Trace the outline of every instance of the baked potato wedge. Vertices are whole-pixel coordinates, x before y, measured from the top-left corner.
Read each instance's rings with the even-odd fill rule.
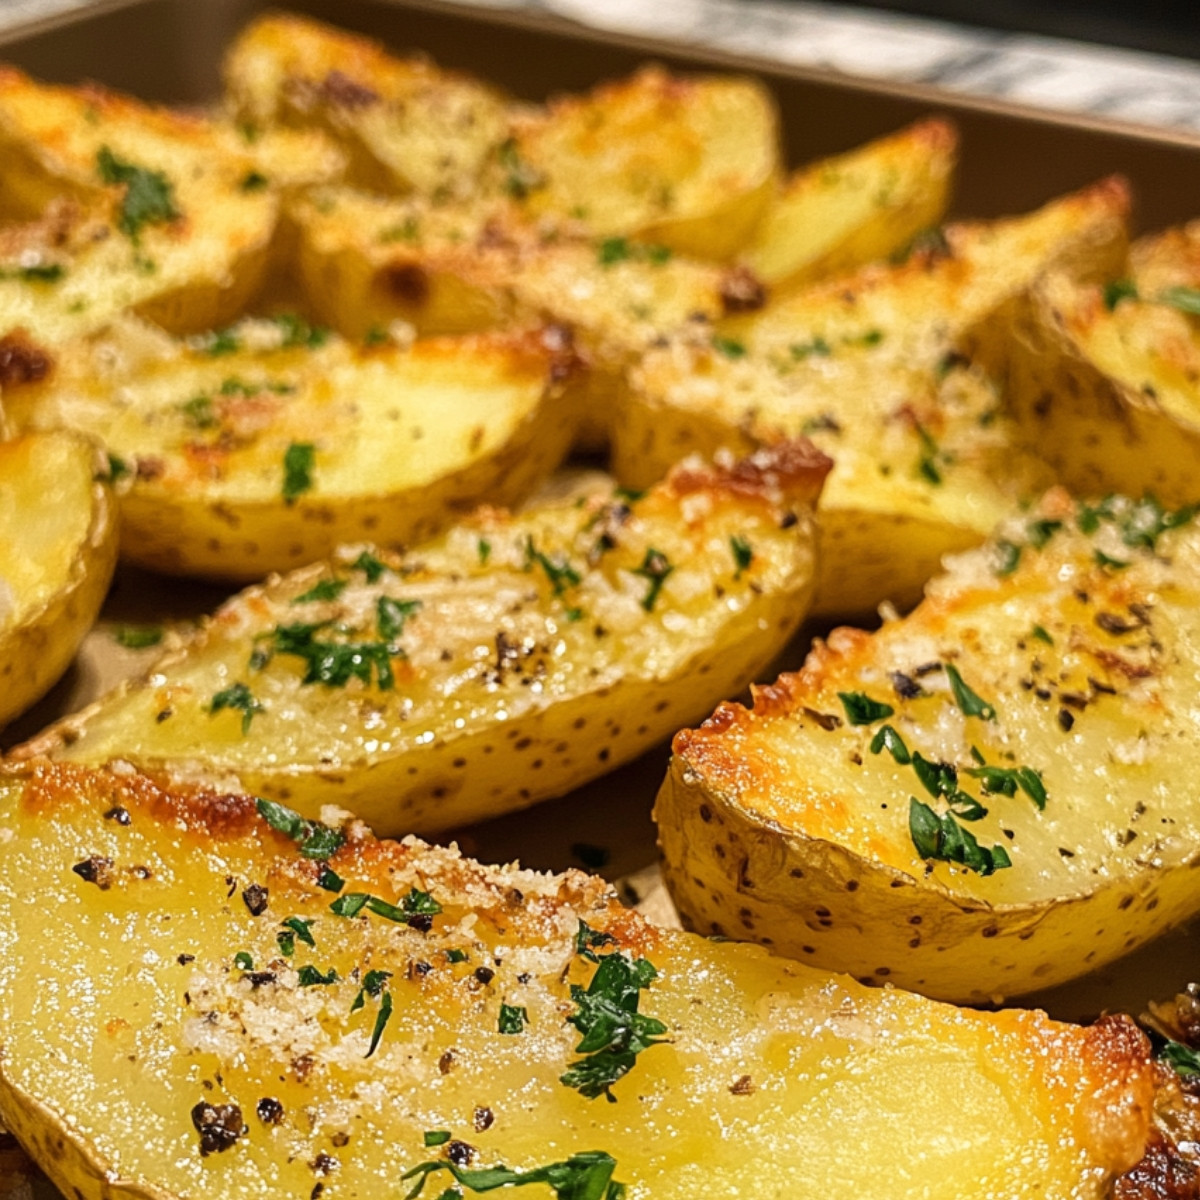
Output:
[[[0,210],[13,217],[37,220],[55,201],[66,214],[74,201],[92,219],[97,210],[106,227],[66,237],[76,254],[61,254],[52,242],[41,255],[35,246],[19,266],[41,272],[32,276],[10,268],[0,280],[0,309],[6,334],[18,326],[39,337],[43,321],[75,316],[70,329],[94,328],[119,307],[134,305],[141,314],[175,332],[193,331],[231,320],[263,282],[280,207],[279,193],[258,170],[252,153],[234,153],[234,139],[208,119],[145,106],[129,98],[94,87],[70,88],[39,84],[14,68],[0,68]]]
[[[247,320],[184,344],[128,320],[64,350],[50,378],[9,391],[5,402],[11,419],[20,429],[72,428],[100,440],[129,479],[121,493],[124,559],[166,573],[249,581],[325,557],[339,544],[367,539],[393,546],[427,538],[482,501],[517,502],[565,457],[577,421],[564,399],[562,380],[574,367],[569,346],[556,333],[492,334],[400,344],[386,337],[371,344],[351,344],[295,316]]]
[[[559,97],[541,110],[515,115],[512,136],[499,148],[494,167],[496,191],[516,199],[531,216],[577,217],[598,237],[635,237],[701,259],[727,260],[746,245],[773,198],[780,171],[778,120],[774,102],[766,88],[751,79],[732,76],[680,77],[651,65],[620,81],[602,84],[586,95]]]
[[[1155,501],[1113,498],[1089,507],[1055,490],[1040,508],[1010,521],[990,544],[955,559],[911,616],[887,621],[875,635],[844,628],[817,645],[802,670],[756,691],[753,710],[726,703],[702,727],[676,735],[672,766],[656,804],[665,877],[685,919],[695,929],[769,941],[779,951],[865,979],[974,1002],[1042,989],[1102,966],[1200,910],[1200,793],[1192,786],[1200,534],[1193,509],[1165,510]]]
[[[472,1193],[523,1183],[532,1195],[633,1200],[786,1195],[848,1200],[871,1193],[886,1176],[889,1200],[950,1200],[969,1193],[1013,1200],[1100,1200],[1129,1180],[1189,1169],[1182,1150],[1151,1125],[1158,1078],[1146,1039],[1127,1018],[1108,1017],[1090,1029],[1054,1023],[1040,1012],[960,1010],[895,990],[872,989],[750,947],[657,929],[620,905],[604,881],[575,872],[557,876],[483,866],[413,839],[386,843],[333,809],[322,826],[247,796],[164,792],[139,775],[95,773],[59,763],[0,776],[0,869],[8,883],[0,895],[0,1114],[63,1191],[82,1200],[341,1195]]]
[[[177,778],[228,780],[314,815],[332,792],[381,829],[409,832],[443,830],[557,796],[633,758],[753,679],[786,643],[805,613],[814,575],[811,509],[830,464],[807,443],[795,441],[734,464],[685,464],[638,500],[611,490],[509,515],[488,509],[405,556],[346,553],[244,593],[228,602],[199,635],[150,666],[147,673],[18,750],[97,764],[119,758]]]
[[[643,486],[665,462],[689,453],[711,454],[722,445],[743,452],[781,435],[807,435],[835,462],[819,504],[821,556],[812,614],[820,617],[871,614],[885,600],[905,610],[919,601],[925,582],[938,571],[943,556],[978,544],[1021,502],[1035,500],[1053,480],[1051,472],[1021,445],[1014,423],[1000,415],[1001,401],[993,381],[963,356],[950,354],[934,368],[921,370],[855,345],[824,346],[825,353],[790,361],[740,353],[737,343],[699,331],[646,354],[628,373],[627,387],[612,419],[613,471],[626,486]]]
[[[811,164],[795,172],[779,190],[740,259],[777,292],[849,272],[862,265],[903,252],[920,234],[939,225],[947,207],[956,158],[957,133],[947,120],[928,119],[849,152]]]
[[[1200,496],[1200,230],[1199,222],[1139,241],[1131,251],[1128,277],[1104,284],[1080,284],[1063,275],[1053,274],[1039,285],[1007,331],[997,330],[993,356],[1006,365],[1007,403],[1029,439],[1041,444],[1063,481],[1079,494],[1095,495],[1118,489],[1135,495],[1149,488],[1166,502],[1183,503]]]
[[[348,154],[350,182],[373,190],[410,192],[444,201],[470,195],[476,190],[481,173],[507,135],[509,120],[508,105],[496,90],[466,76],[440,69],[422,57],[397,58],[370,40],[297,15],[273,13],[254,20],[229,47],[223,67],[227,104],[237,119],[255,133],[282,128],[313,128],[328,132]]]
[[[26,436],[0,442],[0,727],[38,700],[64,672],[99,611],[116,562],[117,518],[110,486],[96,479],[99,456],[95,445],[75,435],[58,432]]]

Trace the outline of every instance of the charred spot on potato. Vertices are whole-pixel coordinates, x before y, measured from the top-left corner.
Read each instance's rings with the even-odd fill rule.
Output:
[[[428,300],[431,288],[428,275],[422,267],[414,263],[393,264],[384,270],[383,277],[384,287],[399,302],[416,307],[423,304]]]
[[[250,884],[243,889],[242,896],[244,903],[252,916],[260,916],[267,910],[269,901],[269,891],[267,887],[256,884]]]
[[[200,1136],[200,1152],[202,1156],[227,1151],[247,1131],[239,1106],[234,1104],[213,1105],[201,1100],[191,1111],[192,1124]]]
[[[113,859],[102,856],[92,856],[76,864],[70,869],[86,882],[93,884],[102,890],[108,890],[113,884]]]

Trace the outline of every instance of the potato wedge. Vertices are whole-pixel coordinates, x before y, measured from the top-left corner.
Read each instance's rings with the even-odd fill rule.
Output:
[[[117,690],[19,750],[99,764],[119,757],[179,778],[236,779],[245,788],[316,813],[331,791],[383,830],[438,831],[554,797],[634,757],[754,678],[787,641],[804,615],[812,585],[814,536],[810,510],[830,464],[808,444],[796,441],[735,464],[684,465],[638,501],[611,491],[507,516],[489,509],[408,555],[359,558],[356,550],[232,598],[196,638],[152,665],[144,677]]]
[[[6,407],[18,428],[73,428],[99,439],[133,477],[121,496],[124,559],[167,573],[249,581],[325,557],[339,544],[367,538],[389,546],[427,538],[485,499],[498,503],[519,501],[564,458],[577,422],[560,384],[574,363],[568,346],[556,335],[483,335],[399,345],[387,338],[373,345],[351,344],[295,317],[250,320],[184,346],[128,321],[64,351],[50,380],[10,391]]]
[[[100,609],[115,567],[117,542],[117,519],[110,487],[96,480],[98,452],[92,443],[68,433],[46,433],[0,442],[0,727],[39,699],[64,672]]]
[[[1129,189],[1125,181],[1115,176],[1051,202],[1031,214],[996,221],[955,223],[943,229],[941,245],[917,248],[903,264],[867,267],[853,275],[775,298],[763,308],[727,321],[722,332],[754,351],[790,356],[794,345],[811,346],[819,339],[830,347],[851,344],[878,329],[883,339],[866,347],[906,362],[936,362],[948,349],[970,347],[1006,313],[1044,273],[1057,268],[1083,280],[1110,278],[1126,256]]]
[[[519,200],[530,214],[579,218],[597,237],[627,236],[662,244],[694,258],[724,260],[737,253],[749,240],[773,197],[780,169],[778,117],[769,91],[752,79],[729,76],[682,78],[657,67],[645,67],[626,79],[599,86],[587,95],[560,97],[542,110],[515,118],[513,135],[497,155],[498,189]]]
[[[1146,1039],[1127,1018],[1109,1017],[1090,1029],[1053,1023],[1040,1013],[962,1011],[894,990],[871,989],[747,947],[656,929],[620,906],[606,884],[594,877],[487,868],[417,841],[377,842],[363,825],[307,826],[246,796],[170,794],[141,778],[53,765],[5,775],[0,783],[0,869],[9,883],[0,896],[0,1039],[0,1113],[62,1190],[83,1200],[310,1195],[316,1185],[343,1195],[438,1194],[457,1177],[471,1195],[483,1189],[488,1167],[515,1185],[556,1161],[555,1195],[636,1200],[781,1195],[850,1200],[870,1193],[886,1174],[889,1200],[950,1200],[966,1194],[1017,1200],[1100,1200],[1123,1180],[1189,1169],[1182,1151],[1151,1125],[1157,1079]],[[638,1013],[636,1051],[589,1054],[576,1049],[604,996]]]
[[[507,135],[509,119],[507,102],[494,89],[466,76],[440,69],[422,57],[396,58],[375,42],[309,19],[289,14],[270,14],[253,21],[231,45],[222,67],[230,109],[255,132],[282,127],[320,128],[333,135],[350,156],[349,177],[355,185],[382,191],[412,192],[445,200],[472,194],[485,166]]]
[[[650,352],[629,372],[627,388],[612,423],[613,471],[626,486],[643,486],[669,461],[694,452],[711,455],[721,445],[743,452],[781,435],[807,435],[835,461],[820,502],[821,553],[813,616],[871,614],[885,600],[905,610],[918,602],[926,581],[939,570],[943,555],[975,546],[1021,502],[1035,500],[1054,479],[1045,465],[1022,448],[1013,422],[999,415],[1001,402],[993,382],[963,356],[950,355],[934,369],[919,370],[856,346],[824,347],[828,352],[790,361],[737,353],[737,344],[706,332]]]
[[[1003,335],[998,330],[992,355],[1006,366],[1008,406],[1029,439],[1039,443],[1065,483],[1079,494],[1097,495],[1116,490],[1135,495],[1150,489],[1167,503],[1185,503],[1200,494],[1200,236],[1200,222],[1140,241],[1131,252],[1129,278],[1105,285],[1082,285],[1060,274],[1045,279]]]
[[[775,197],[750,242],[738,257],[777,292],[852,270],[904,250],[916,236],[940,224],[948,204],[958,139],[954,127],[942,119],[928,119],[844,154],[819,161],[795,172]]]
[[[72,332],[95,327],[126,305],[174,332],[188,332],[230,321],[263,282],[279,211],[278,189],[262,185],[252,152],[234,153],[234,139],[208,119],[147,107],[129,98],[97,88],[64,88],[37,83],[11,67],[0,69],[0,209],[15,217],[38,218],[56,201],[71,201],[85,211],[89,227],[75,233],[76,215],[59,241],[27,247],[19,263],[0,277],[0,334],[21,328],[36,339],[53,334],[63,321]],[[106,229],[93,227],[97,209]],[[30,287],[29,267],[41,272]],[[68,202],[58,213],[74,211]]]
[[[1099,967],[1200,910],[1200,793],[1188,784],[1195,736],[1191,713],[1196,674],[1200,532],[1191,509],[1168,513],[1152,501],[1111,500],[1090,508],[1053,491],[1041,509],[1009,523],[993,542],[954,561],[913,615],[886,622],[877,634],[841,629],[813,651],[803,670],[757,691],[753,711],[724,704],[703,727],[676,735],[674,761],[656,805],[667,883],[691,926],[765,941],[820,965],[939,997],[978,1001],[1045,988]]]

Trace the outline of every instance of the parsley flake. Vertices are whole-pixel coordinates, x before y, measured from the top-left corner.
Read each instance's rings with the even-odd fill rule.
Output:
[[[1138,288],[1132,279],[1121,279],[1106,283],[1103,292],[1103,300],[1107,310],[1113,311],[1122,300],[1132,298],[1136,299],[1138,295]]]
[[[313,488],[312,474],[315,457],[315,446],[311,443],[291,443],[286,450],[283,461],[283,475],[282,495],[286,504],[291,505],[300,496]]]
[[[364,550],[350,565],[352,569],[359,570],[363,572],[369,584],[374,584],[380,579],[387,568],[380,560],[368,551]]]
[[[1158,302],[1190,315],[1200,315],[1200,289],[1186,286],[1173,286],[1162,291],[1157,297]]]
[[[329,986],[338,982],[339,978],[335,969],[331,967],[324,973],[314,966],[310,965],[304,965],[298,969],[298,983],[300,987]]]
[[[528,1013],[526,1008],[522,1006],[514,1006],[502,1003],[500,1007],[498,1022],[498,1032],[507,1035],[513,1035],[523,1033],[528,1023]]]
[[[526,1170],[509,1168],[503,1165],[474,1169],[460,1166],[447,1159],[424,1162],[410,1169],[401,1176],[402,1182],[415,1178],[416,1182],[403,1200],[413,1200],[420,1195],[429,1176],[440,1171],[449,1171],[459,1187],[447,1189],[438,1200],[448,1196],[461,1196],[460,1188],[479,1193],[506,1187],[520,1187],[535,1184],[546,1184],[552,1189],[557,1200],[623,1200],[626,1193],[625,1186],[612,1180],[617,1161],[603,1151],[587,1151],[572,1155],[564,1161]]]
[[[745,538],[739,535],[735,535],[730,538],[730,545],[736,567],[736,573],[735,578],[740,576],[750,566],[753,559],[753,549],[750,542]]]
[[[911,755],[901,736],[889,723],[881,727],[872,740],[869,746],[871,753],[878,755],[885,749],[890,752],[895,762],[901,765],[908,765],[911,761]]]
[[[1173,1040],[1167,1040],[1158,1053],[1156,1057],[1165,1062],[1181,1076],[1186,1078],[1200,1076],[1200,1052],[1188,1046]]]
[[[174,202],[172,186],[165,174],[140,167],[117,158],[107,146],[102,146],[97,155],[97,170],[103,182],[111,186],[125,186],[125,193],[121,202],[118,227],[137,245],[143,228],[147,225],[170,223],[181,216]]]
[[[944,668],[949,679],[955,700],[962,713],[969,717],[981,717],[986,720],[996,720],[996,711],[993,705],[983,699],[968,686],[955,666],[947,663]]]
[[[641,602],[642,608],[648,612],[653,611],[665,581],[675,569],[664,554],[660,551],[651,547],[646,550],[641,566],[633,570],[632,573],[647,580],[649,585],[646,593]]]
[[[252,971],[254,968],[254,963],[252,955],[246,951],[241,951],[234,955],[234,966],[243,971]]]
[[[326,859],[344,843],[345,838],[341,831],[315,821],[307,820],[289,808],[267,799],[257,798],[256,803],[257,812],[272,828],[296,841],[302,856],[313,859]]]
[[[307,603],[332,601],[338,599],[347,585],[347,581],[335,579],[322,579],[306,592],[296,597],[291,601],[292,605]]]
[[[941,815],[912,796],[910,802],[909,825],[910,836],[918,855],[924,859],[958,863],[984,877],[1012,865],[1010,857],[1002,846],[985,847],[980,845],[972,833],[962,827],[951,813]]]
[[[211,716],[223,710],[238,710],[242,712],[241,727],[243,736],[248,735],[254,715],[265,710],[263,704],[255,698],[247,685],[242,682],[237,682],[213,695],[207,710]]]
[[[712,339],[712,348],[727,358],[732,360],[741,359],[747,355],[747,348],[743,343],[737,340],[718,335],[714,335]]]
[[[163,629],[158,626],[121,626],[114,634],[114,640],[123,647],[131,649],[141,649],[155,646],[161,643],[164,635]]]
[[[853,726],[869,725],[893,715],[895,710],[891,705],[874,700],[863,693],[851,692],[838,692],[849,723]]]
[[[380,638],[389,643],[395,643],[403,634],[406,621],[422,607],[421,600],[400,600],[381,595],[377,600],[376,607],[377,628]]]

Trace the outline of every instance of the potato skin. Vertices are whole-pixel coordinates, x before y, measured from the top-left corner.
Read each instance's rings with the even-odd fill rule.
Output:
[[[89,1200],[163,1200],[214,1193],[236,1199],[310,1191],[322,1163],[339,1186],[357,1195],[440,1153],[423,1146],[423,1131],[445,1128],[474,1147],[473,1165],[535,1166],[586,1148],[610,1153],[631,1196],[659,1200],[757,1195],[765,1163],[787,1194],[850,1200],[893,1171],[892,1200],[955,1200],[965,1188],[1014,1200],[1100,1200],[1125,1171],[1145,1170],[1148,1148],[1168,1164],[1183,1160],[1150,1123],[1155,1104],[1171,1098],[1150,1060],[1147,1040],[1127,1018],[1108,1018],[1089,1029],[1055,1023],[1040,1013],[961,1011],[891,989],[871,989],[762,951],[655,928],[621,905],[604,881],[575,872],[557,876],[483,866],[413,839],[384,843],[343,812],[324,814],[344,840],[315,862],[263,820],[251,796],[163,790],[139,775],[33,763],[0,771],[0,871],[12,882],[0,900],[0,933],[8,949],[0,966],[0,1114],[65,1193]],[[595,968],[577,951],[580,921],[607,938],[595,950],[648,961],[658,972],[641,994],[640,1011],[668,1026],[666,1041],[641,1052],[609,1102],[587,1099],[560,1081],[580,1036],[564,1019]],[[344,881],[343,895],[366,893],[399,905],[414,887],[437,902],[438,911],[419,925],[329,912],[335,894],[317,884],[325,863]],[[190,1115],[198,1101],[239,1106],[247,1132],[205,1156]],[[373,1056],[364,1055],[379,999],[351,1007],[368,968],[382,971],[392,1011]],[[47,1026],[45,1000],[57,987],[86,988],[93,1000]],[[282,955],[275,935],[298,916],[312,938]],[[498,1031],[500,1004],[522,1007],[528,1024],[519,1036]],[[334,970],[333,983],[304,986],[301,969]],[[257,1106],[274,1099],[278,1121]],[[251,883],[267,890],[244,902]],[[97,1063],[97,1045],[115,1052]]]
[[[685,463],[641,499],[624,499],[608,491],[527,510],[514,517],[488,510],[402,557],[381,552],[378,579],[365,581],[356,563],[361,547],[233,598],[196,637],[153,664],[145,674],[14,752],[102,763],[118,757],[173,778],[230,782],[314,814],[331,795],[382,829],[408,832],[445,830],[561,794],[633,758],[753,679],[783,647],[801,620],[813,586],[815,537],[810,511],[830,463],[810,445],[797,440],[739,462]],[[315,630],[337,623],[354,644],[379,642],[376,614],[391,604],[411,608],[387,661],[393,678],[386,686],[370,673],[328,685],[300,678],[306,672],[286,650],[259,663],[258,652],[298,621]],[[262,706],[249,715],[213,709],[213,698],[236,681]],[[329,601],[302,600],[321,584],[335,592]]]
[[[0,621],[0,727],[17,716],[43,695],[65,671],[102,605],[115,567],[118,536],[117,513],[110,485],[95,478],[98,458],[95,446],[81,437],[62,432],[31,435],[0,444],[0,493],[7,503],[0,515],[0,537],[8,553],[38,555],[51,564],[52,577],[35,585],[29,580],[6,597],[8,611]],[[53,503],[56,545],[23,545],[22,526],[41,529],[38,508]]]
[[[890,982],[941,998],[977,1002],[1034,991],[1076,977],[1149,940],[1197,911],[1195,800],[1178,782],[1187,772],[1186,723],[1191,613],[1187,599],[1195,567],[1197,532],[1190,524],[1159,537],[1157,555],[1111,540],[1112,526],[1090,536],[1072,528],[1080,513],[1059,493],[1049,498],[1041,518],[1060,523],[1043,551],[1024,545],[1011,576],[998,575],[999,545],[966,554],[914,613],[873,635],[846,628],[817,646],[802,671],[756,691],[753,711],[725,703],[703,727],[676,735],[672,765],[656,806],[666,881],[689,928],[767,942],[779,951],[877,983]],[[989,811],[967,829],[983,845],[1002,844],[1013,865],[988,876],[920,855],[908,824],[910,797],[939,807],[911,766],[871,747],[886,719],[914,754],[947,764]],[[1008,797],[970,779],[979,746],[988,763],[1036,769],[1048,795],[1043,811],[1021,790]],[[999,714],[995,720],[960,715],[942,678],[950,661]],[[847,724],[838,695],[860,691],[895,711],[861,728]],[[1151,597],[1153,634],[1136,635],[1111,610],[1122,605],[1147,615],[1141,597]],[[1093,553],[1132,560],[1125,570],[1099,565]],[[1024,524],[1015,520],[1004,531],[1009,546]]]

